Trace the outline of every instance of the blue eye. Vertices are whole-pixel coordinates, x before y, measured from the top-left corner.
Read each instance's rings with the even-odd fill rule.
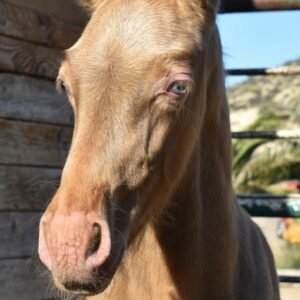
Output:
[[[185,95],[188,91],[187,85],[186,82],[182,81],[174,81],[170,86],[168,89],[168,91],[179,96]]]

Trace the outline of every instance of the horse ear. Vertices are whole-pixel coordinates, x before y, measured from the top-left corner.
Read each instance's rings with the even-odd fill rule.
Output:
[[[207,5],[216,9],[218,9],[220,2],[219,0],[205,0],[204,3],[205,1]]]
[[[89,10],[89,11],[93,12],[96,8],[96,6],[99,1],[100,0],[79,0],[82,6]]]
[[[188,0],[186,1],[191,1],[193,5],[200,7],[201,11],[200,15],[205,18],[204,26],[210,28],[213,23],[215,22],[217,13],[219,9],[220,4],[220,0]]]
[[[205,9],[211,14],[215,16],[219,9],[220,1],[218,0],[206,0],[202,1],[204,2]]]

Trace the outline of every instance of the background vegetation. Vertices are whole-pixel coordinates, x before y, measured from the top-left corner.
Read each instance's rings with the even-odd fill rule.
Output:
[[[260,76],[248,79],[242,83],[228,89],[228,94],[231,112],[231,121],[233,131],[253,131],[257,130],[272,131],[291,129],[300,129],[300,76]],[[278,194],[299,193],[300,183],[300,140],[239,139],[233,141],[233,172],[235,189],[239,193],[273,193]],[[300,244],[293,244],[285,240],[276,248],[280,249],[275,253],[278,268],[300,268]],[[300,65],[300,60],[296,60],[286,65]],[[300,220],[295,222],[300,228]]]

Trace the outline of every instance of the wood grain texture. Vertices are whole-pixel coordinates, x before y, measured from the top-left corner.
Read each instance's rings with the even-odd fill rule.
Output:
[[[56,92],[54,83],[50,81],[25,76],[6,73],[0,73],[0,117],[4,118],[25,120],[43,122],[57,124],[72,125],[73,121],[73,114],[68,101],[64,95],[60,95]]]
[[[6,74],[0,73],[0,80],[0,299],[11,300],[39,300],[52,298],[57,298],[57,293],[50,293],[48,280],[36,254],[36,245],[39,213],[34,211],[42,211],[53,194],[59,180],[61,169],[68,151],[72,130],[64,126],[39,124],[32,122],[49,123],[57,123],[70,126],[72,122],[72,114],[66,100],[55,93],[53,83],[20,75]],[[71,46],[76,40],[87,19],[81,8],[76,4],[76,0],[0,0],[0,72],[17,73],[55,80],[62,55],[58,49],[63,49]],[[35,259],[25,259],[20,257],[26,257],[34,255]],[[23,122],[13,121],[20,118]],[[52,168],[40,168],[44,165]]]
[[[57,292],[52,287],[50,277],[44,267],[42,267],[37,257],[30,259],[16,259],[0,260],[0,300],[39,300],[53,298],[57,296]]]
[[[77,26],[60,20],[45,13],[38,12],[30,9],[14,5],[1,1],[0,4],[0,34],[48,46],[61,49],[66,49],[75,43],[79,36],[82,30],[82,26]]]
[[[62,56],[62,52],[57,50],[52,49],[42,46],[19,40],[7,37],[0,36],[0,71],[7,71],[21,73],[38,76],[51,79],[55,79],[57,75],[58,70]]]
[[[27,211],[43,211],[52,197],[59,184],[61,173],[61,169],[49,169],[26,167],[0,166],[0,211],[12,211],[16,210]]]
[[[0,259],[7,258],[14,258],[31,257],[32,255],[37,253],[38,226],[41,215],[41,213],[21,212],[14,212],[8,213],[2,212],[0,215]]]
[[[45,13],[52,16],[69,23],[81,26],[85,25],[88,18],[87,14],[82,8],[79,4],[79,0],[1,0],[8,3],[34,10],[41,13]]]
[[[0,119],[0,164],[6,164],[33,166],[46,166],[59,168],[63,166],[69,147],[72,133],[72,129],[64,127],[49,125],[3,120]]]

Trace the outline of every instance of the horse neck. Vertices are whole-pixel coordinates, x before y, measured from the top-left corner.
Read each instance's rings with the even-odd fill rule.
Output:
[[[162,250],[172,278],[182,299],[230,299],[230,291],[232,286],[235,264],[234,260],[237,249],[235,238],[235,231],[234,216],[235,207],[229,187],[221,187],[216,181],[215,188],[210,181],[208,169],[206,173],[201,170],[200,142],[196,148],[186,173],[179,187],[171,200],[172,205],[164,214],[156,228],[159,244]],[[204,188],[209,184],[209,189]]]
[[[188,300],[198,299],[225,300],[233,299],[231,294],[236,254],[237,248],[233,237],[234,235],[232,216],[233,205],[231,201],[216,201],[219,199],[206,199],[210,196],[205,194],[201,188],[201,183],[205,184],[205,179],[201,177],[199,144],[195,150],[185,176],[170,200],[172,204],[155,224],[151,221],[146,225],[145,230],[136,238],[138,242],[134,243],[127,249],[124,259],[109,289],[97,299],[181,299]]]

